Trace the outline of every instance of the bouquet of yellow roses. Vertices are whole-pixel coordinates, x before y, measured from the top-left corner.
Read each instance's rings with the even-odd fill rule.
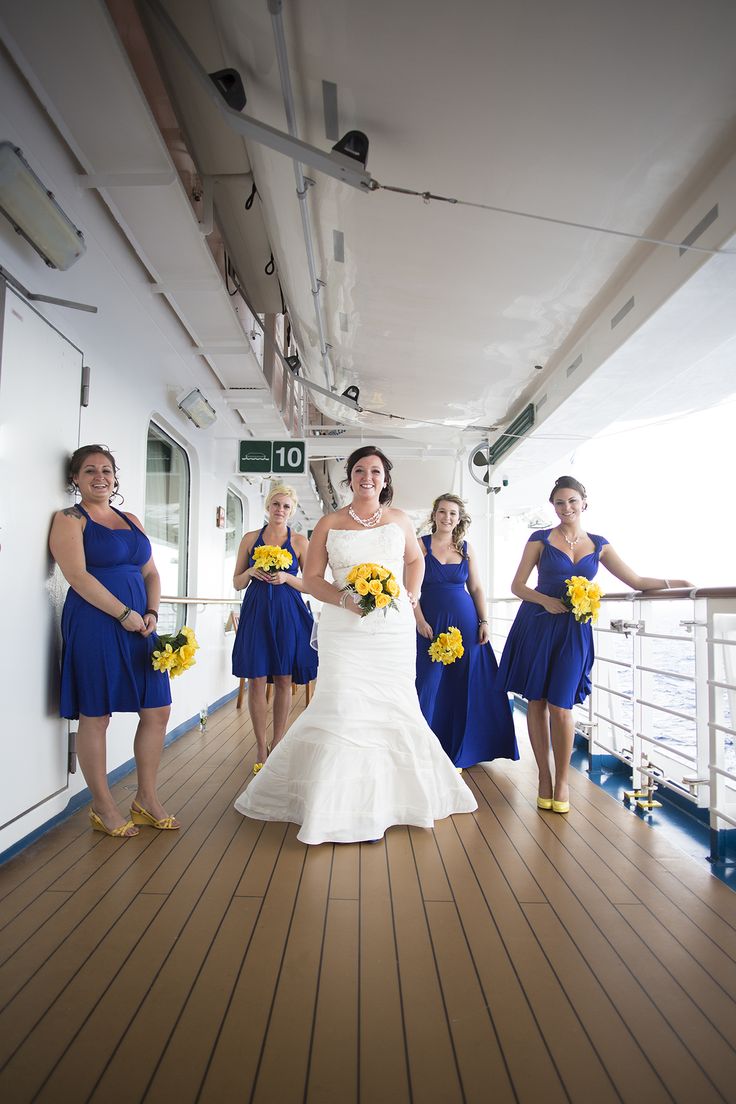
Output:
[[[185,626],[177,633],[160,635],[156,637],[160,647],[152,652],[152,667],[158,671],[168,671],[171,678],[178,676],[195,664],[194,652],[199,649],[194,632],[191,628]]]
[[[292,554],[286,549],[277,546],[261,545],[253,550],[252,556],[255,567],[272,575],[281,570],[289,569],[293,561]]]
[[[581,576],[574,576],[566,580],[566,592],[563,596],[562,601],[573,614],[576,620],[583,623],[590,621],[595,624],[597,621],[601,600],[603,593],[599,585]]]
[[[439,662],[445,665],[453,663],[464,655],[464,649],[461,632],[457,627],[449,626],[446,632],[439,633],[429,646],[428,653],[433,662]]]
[[[393,574],[381,565],[373,563],[358,564],[351,569],[346,578],[346,589],[353,592],[359,596],[357,603],[363,617],[377,609],[383,610],[384,616],[389,608],[398,609],[395,600],[400,593],[400,588]]]

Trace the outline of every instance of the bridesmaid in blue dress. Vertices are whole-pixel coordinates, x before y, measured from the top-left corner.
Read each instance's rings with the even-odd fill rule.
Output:
[[[632,590],[655,590],[693,586],[686,580],[671,580],[640,576],[624,563],[604,537],[584,532],[581,518],[588,505],[585,487],[571,476],[561,476],[556,481],[549,499],[560,522],[555,528],[535,531],[530,537],[510,589],[522,601],[503,650],[498,677],[505,689],[527,698],[527,722],[530,740],[539,771],[538,808],[559,813],[569,812],[569,769],[574,737],[573,705],[583,702],[591,690],[590,675],[594,659],[592,624],[578,622],[562,601],[566,581],[572,574],[594,579],[600,564]],[[538,572],[537,588],[528,587],[527,580],[535,566]],[[549,759],[550,742],[555,771],[554,784]]]
[[[272,749],[283,739],[291,704],[291,684],[308,684],[317,677],[317,653],[310,645],[313,622],[312,615],[301,596],[302,580],[296,574],[304,565],[308,547],[307,539],[288,528],[287,521],[293,514],[298,503],[296,492],[289,485],[279,484],[271,488],[265,504],[269,522],[259,530],[247,533],[241,540],[232,583],[237,590],[246,588],[232,655],[232,669],[234,676],[248,679],[248,704],[257,744],[257,759],[253,769],[256,774],[265,762],[268,752],[266,741],[267,706],[266,687],[268,682],[274,683],[273,728]],[[260,545],[282,546],[292,554],[292,564],[288,569],[271,574],[254,567],[253,550]]]
[[[61,616],[63,642],[60,711],[62,717],[79,719],[76,741],[77,757],[93,801],[88,815],[93,829],[122,839],[139,833],[137,825],[176,830],[180,824],[164,810],[157,796],[156,780],[171,704],[168,673],[154,671],[151,662],[160,596],[160,580],[151,553],[151,545],[135,515],[119,511],[110,504],[118,490],[117,469],[113,455],[101,445],[88,445],[75,450],[68,468],[70,487],[81,496],[79,504],[55,514],[50,535],[50,551],[70,586]],[[128,819],[122,817],[109,788],[106,765],[106,734],[112,712],[137,712],[140,716],[133,746],[137,770],[137,790]]]
[[[446,753],[459,769],[497,758],[519,759],[511,709],[507,694],[497,685],[497,665],[490,642],[484,590],[477,569],[473,550],[464,539],[470,520],[462,499],[452,494],[443,494],[435,500],[431,512],[432,534],[421,538],[420,544],[425,556],[425,571],[420,598],[415,609],[418,636],[416,685],[422,712]],[[465,651],[461,658],[446,666],[430,660],[428,642],[450,626],[456,626],[461,632]]]

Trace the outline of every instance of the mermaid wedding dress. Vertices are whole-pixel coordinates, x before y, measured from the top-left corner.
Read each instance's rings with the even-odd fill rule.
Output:
[[[334,605],[323,605],[319,626],[319,667],[313,699],[234,804],[241,814],[260,820],[293,822],[301,826],[297,839],[305,843],[375,841],[390,825],[405,824],[431,828],[435,820],[477,809],[477,803],[421,714],[415,686],[416,637],[414,616],[402,588],[397,610],[375,611],[362,619]],[[350,569],[358,563],[375,562],[389,569],[401,583],[403,576],[404,534],[395,522],[368,531],[330,530],[327,537],[328,560],[337,586],[342,586]]]

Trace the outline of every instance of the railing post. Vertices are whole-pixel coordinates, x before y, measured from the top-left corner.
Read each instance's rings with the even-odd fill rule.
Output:
[[[727,797],[726,776],[720,772],[725,768],[725,738],[718,726],[717,687],[713,684],[717,679],[717,673],[714,613],[718,603],[707,599],[695,599],[695,620],[700,622],[701,602],[705,605],[705,639],[706,670],[705,674],[707,694],[702,695],[706,700],[707,722],[707,739],[708,759],[706,765],[709,782],[709,793],[710,861],[715,863],[723,860],[722,835],[716,809],[725,809]],[[700,733],[698,729],[698,759],[699,763]],[[697,701],[698,719],[700,719],[700,702]],[[724,662],[724,675],[727,666]]]
[[[709,722],[715,719],[715,689],[710,683],[715,677],[714,649],[710,642],[713,635],[713,623],[712,603],[706,598],[696,598],[693,604],[693,617],[694,623],[692,627],[694,644],[696,760],[696,779],[710,778],[709,764],[713,761],[711,750],[711,738],[714,731]],[[705,786],[697,786],[697,807],[712,807],[710,793],[713,782],[712,777],[705,794]]]
[[[632,688],[633,692],[632,711],[632,783],[634,791],[642,791],[649,783],[649,777],[639,771],[646,756],[648,762],[648,755],[644,750],[644,743],[640,737],[644,727],[644,708],[641,702],[644,696],[643,674],[642,669],[643,650],[642,639],[635,630],[632,634]],[[632,603],[632,622],[639,622],[643,620],[643,601],[637,598]]]

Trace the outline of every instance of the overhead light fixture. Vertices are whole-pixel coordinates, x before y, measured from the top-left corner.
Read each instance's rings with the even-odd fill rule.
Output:
[[[216,412],[197,387],[178,401],[178,408],[199,428],[205,428],[214,423],[216,419]]]
[[[7,140],[0,143],[0,209],[20,235],[24,237],[50,267],[65,271],[87,250],[82,233],[71,221],[24,158],[20,149]]]

